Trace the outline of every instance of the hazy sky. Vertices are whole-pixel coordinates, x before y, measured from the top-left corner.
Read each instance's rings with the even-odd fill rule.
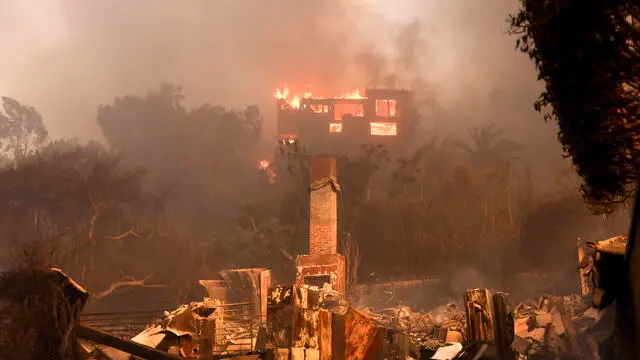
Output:
[[[353,59],[361,52],[376,51],[394,62],[397,33],[414,20],[420,23],[419,44],[412,49],[419,61],[407,76],[426,80],[440,110],[428,120],[447,129],[462,131],[472,126],[494,122],[504,127],[545,162],[560,157],[555,124],[545,124],[540,115],[533,112],[532,104],[540,90],[533,67],[526,57],[514,50],[514,39],[506,34],[506,18],[517,6],[517,0],[270,0],[3,0],[3,10],[0,14],[0,39],[4,53],[0,60],[0,95],[11,96],[40,110],[53,137],[101,138],[95,122],[95,111],[99,104],[112,101],[114,97],[132,93],[141,95],[161,82],[172,82],[184,86],[188,103],[194,106],[206,101],[229,107],[240,107],[255,103],[262,105],[269,124],[273,125],[271,94],[275,88],[285,83],[302,88],[343,91],[366,85],[360,64]]]

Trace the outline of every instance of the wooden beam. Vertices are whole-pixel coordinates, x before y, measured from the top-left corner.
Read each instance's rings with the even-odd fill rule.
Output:
[[[83,324],[78,324],[75,330],[76,336],[92,342],[114,348],[146,360],[180,360],[181,358],[159,350],[128,340],[121,339],[107,333]]]
[[[588,282],[586,274],[581,266],[585,260],[586,255],[586,249],[578,243],[578,260],[579,268],[578,270],[580,286],[582,296],[586,296],[590,294],[591,290]]]
[[[199,345],[198,350],[198,360],[212,360],[213,356],[214,340],[216,336],[216,323],[214,319],[205,318],[200,320],[201,330],[199,336],[198,343]]]
[[[488,356],[501,360],[513,360],[515,356],[512,350],[511,346],[514,339],[514,330],[513,317],[507,293],[495,292],[495,293],[488,289],[470,289],[465,292],[464,297],[466,308],[467,334],[467,341],[471,343],[484,343],[488,345]]]
[[[515,360],[515,355],[512,349],[512,344],[514,340],[514,322],[513,315],[507,293],[497,292],[494,293],[492,298],[493,308],[492,314],[494,327],[494,343],[498,359],[503,360]]]
[[[465,292],[464,297],[466,307],[467,341],[484,342],[492,344],[494,341],[494,329],[493,318],[491,314],[493,310],[492,297],[491,291],[487,289],[470,289]]]

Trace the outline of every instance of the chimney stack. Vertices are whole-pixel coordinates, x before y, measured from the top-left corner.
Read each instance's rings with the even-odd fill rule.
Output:
[[[336,162],[334,157],[313,157],[310,161],[310,215],[309,238],[309,255],[319,255],[336,254],[338,249],[337,244],[338,221],[337,210],[338,203],[337,198],[337,193],[339,189],[336,178]]]
[[[328,156],[316,156],[311,158],[309,163],[310,177],[310,202],[309,255],[299,255],[296,259],[296,284],[301,285],[306,284],[312,286],[317,286],[321,288],[327,283],[340,293],[345,294],[346,288],[346,269],[344,257],[338,253],[337,239],[338,235],[337,213],[338,209],[338,193],[340,189],[336,179],[336,159]]]

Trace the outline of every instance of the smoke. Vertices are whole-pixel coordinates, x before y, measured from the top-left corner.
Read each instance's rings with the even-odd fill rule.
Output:
[[[270,112],[273,89],[286,83],[290,88],[330,95],[369,85],[393,85],[415,89],[423,107],[428,131],[461,134],[470,127],[491,123],[502,125],[536,157],[534,162],[545,164],[560,159],[554,126],[544,123],[531,104],[540,90],[532,64],[514,49],[514,39],[506,34],[506,18],[517,6],[516,0],[492,0],[488,2],[418,0],[284,0],[264,1],[242,0],[195,0],[187,2],[172,0],[105,1],[55,0],[24,1],[7,0],[0,15],[0,37],[5,55],[0,60],[0,93],[34,106],[42,112],[53,137],[102,138],[94,120],[96,107],[124,94],[143,94],[163,81],[183,85],[189,106],[207,102],[232,108],[258,103],[265,109],[267,137],[274,134],[275,121]]]
[[[11,53],[17,53],[23,61],[2,60],[4,92],[38,106],[48,117],[53,134],[93,137],[98,136],[95,124],[95,106],[125,93],[143,93],[164,81],[185,86],[188,101],[197,104],[207,101],[231,107],[239,107],[252,103],[271,101],[273,89],[287,82],[291,86],[336,88],[345,85],[349,50],[357,33],[349,24],[365,13],[338,0],[308,1],[285,0],[265,2],[246,0],[193,1],[186,3],[173,0],[147,0],[128,2],[58,0],[49,2],[49,20],[43,23],[36,3],[27,5],[17,1],[9,1],[11,22],[3,22],[2,34],[17,33],[21,35],[5,39]],[[85,132],[79,135],[77,124]]]

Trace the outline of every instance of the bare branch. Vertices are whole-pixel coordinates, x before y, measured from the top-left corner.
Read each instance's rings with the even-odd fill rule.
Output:
[[[147,280],[154,274],[150,274],[142,280],[136,280],[131,277],[123,277],[121,280],[110,285],[109,288],[101,292],[92,295],[92,297],[98,299],[103,298],[112,294],[117,290],[123,288],[136,287],[145,288],[149,288],[166,287],[166,285],[158,284],[150,285],[146,284]]]
[[[95,229],[97,222],[98,218],[101,214],[104,206],[102,203],[96,203],[90,196],[89,199],[92,209],[92,214],[90,218],[90,222],[87,237],[88,235],[89,244],[93,246],[95,243]]]
[[[279,251],[284,257],[293,262],[295,262],[295,260],[291,254],[283,247],[279,247]]]
[[[141,240],[145,239],[143,237],[133,230],[129,230],[119,235],[111,236],[107,237],[113,240],[118,240],[131,236]]]

